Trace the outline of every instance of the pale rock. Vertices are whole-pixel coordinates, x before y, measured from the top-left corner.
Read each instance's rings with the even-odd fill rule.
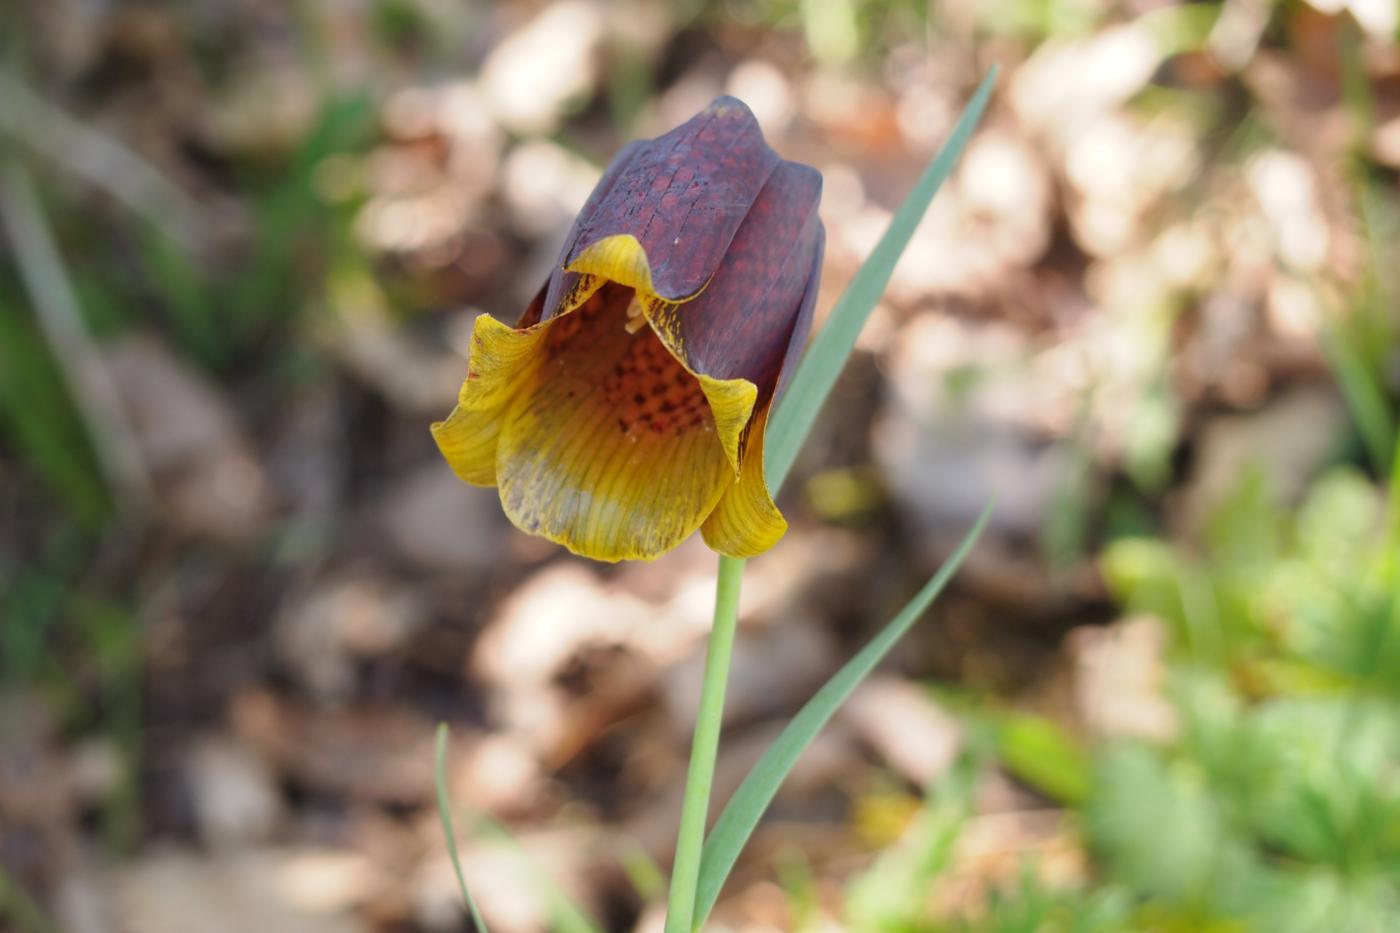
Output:
[[[1369,34],[1384,41],[1392,41],[1397,29],[1397,20],[1400,16],[1400,12],[1392,0],[1306,0],[1310,5],[1320,12],[1329,16],[1334,16],[1346,10],[1350,12],[1360,26]]]
[[[1272,495],[1281,503],[1295,502],[1302,494],[1309,480],[1339,451],[1349,428],[1344,401],[1332,386],[1301,385],[1286,391],[1254,413],[1216,415],[1207,420],[1200,432],[1198,450],[1177,513],[1186,531],[1198,531],[1213,509],[1229,495],[1247,469],[1261,469]]]
[[[345,850],[309,848],[287,852],[278,881],[278,886],[288,902],[303,910],[324,913],[345,912],[361,906],[383,892],[386,880],[373,861],[359,853]]]
[[[1320,271],[1328,259],[1330,229],[1321,205],[1316,173],[1301,156],[1281,150],[1269,150],[1253,157],[1246,166],[1245,174],[1251,190],[1273,233],[1275,250],[1280,261],[1293,272],[1308,273]]]
[[[1073,667],[1074,697],[1079,716],[1091,734],[1104,738],[1134,737],[1166,742],[1176,734],[1178,726],[1176,711],[1164,694],[1167,671],[1164,657],[1169,635],[1160,619],[1148,616],[1129,617],[1106,627],[1085,626],[1074,629],[1067,635],[1065,644]]]
[[[306,593],[292,597],[280,614],[275,630],[277,653],[314,695],[327,700],[348,699],[355,685],[355,670],[358,660],[380,656],[396,649],[425,621],[427,607],[413,589],[375,575],[346,573],[318,583]]]
[[[497,44],[484,62],[481,73],[481,85],[487,104],[496,119],[511,132],[528,136],[546,135],[555,129],[571,107],[592,92],[598,73],[598,58],[605,35],[603,15],[598,5],[582,0],[565,0],[548,6]]]
[[[496,490],[470,486],[462,482],[440,457],[405,476],[389,491],[378,510],[377,523],[387,545],[403,560],[422,569],[447,573],[487,573],[496,562],[504,529]]]
[[[267,840],[277,828],[282,815],[283,803],[271,769],[265,760],[245,744],[228,738],[211,736],[200,739],[190,751],[185,768],[185,775],[200,836],[206,844],[215,847],[237,847]]]
[[[502,183],[502,195],[517,229],[529,236],[540,237],[559,229],[566,229],[582,208],[599,180],[600,170],[576,154],[549,140],[530,140],[514,147],[505,159]],[[554,251],[550,251],[550,263],[555,261]]]
[[[107,897],[98,881],[91,873],[80,871],[67,874],[59,882],[53,897],[53,907],[55,917],[64,933],[119,933],[113,922],[111,906]]]
[[[289,871],[300,852],[269,849],[205,856],[187,850],[171,849],[146,854],[113,870],[108,879],[117,920],[116,929],[151,933],[187,933],[195,928],[201,933],[245,933],[250,930],[276,931],[280,933],[366,933],[368,926],[349,912],[327,908],[316,898],[306,898]]]
[[[1063,480],[1066,464],[1063,448],[1040,439],[1021,423],[1016,400],[1028,398],[1030,388],[1024,375],[1005,375],[1016,371],[1009,365],[1026,354],[1021,338],[1008,328],[988,327],[969,328],[928,314],[911,323],[902,334],[890,363],[890,397],[877,418],[872,437],[875,460],[910,527],[938,538],[951,527],[966,528],[993,497],[998,504],[990,519],[993,528],[1023,536],[1036,534]],[[970,370],[990,374],[961,390],[950,381],[951,374]]]
[[[479,641],[472,660],[472,668],[492,684],[520,683],[537,686],[550,680],[586,645],[621,645],[629,640],[632,630],[644,624],[657,624],[652,608],[631,595],[604,584],[583,565],[573,562],[561,562],[542,570],[521,584],[488,624]]]
[[[956,720],[939,706],[926,688],[893,675],[876,675],[859,686],[838,712],[838,718],[867,743],[901,775],[919,787],[927,787],[946,772],[955,759],[961,744],[961,730]]]
[[[819,687],[840,662],[839,649],[831,635],[811,618],[797,618],[790,622],[753,631],[741,631],[737,637],[732,656],[723,716],[726,726],[794,710]],[[663,700],[671,727],[679,741],[689,736],[694,729],[705,666],[704,644],[700,644],[692,655],[665,672],[660,679]]]
[[[1007,97],[1021,124],[1032,127],[1060,143],[1071,141],[1088,119],[1124,104],[1148,83],[1164,56],[1164,47],[1144,22],[1133,22],[1104,29],[1084,38],[1055,39],[1042,43],[1011,77]]]
[[[485,736],[470,749],[460,767],[454,770],[452,782],[456,792],[455,796],[472,807],[500,818],[507,818],[526,811],[537,802],[542,793],[545,778],[538,757],[522,739],[512,734],[496,733]]]
[[[764,134],[771,142],[787,130],[795,114],[794,90],[787,76],[773,63],[760,59],[748,59],[736,66],[729,76],[725,92],[748,104]]]
[[[570,707],[569,697],[554,682],[557,675],[587,651],[618,648],[647,658],[639,636],[647,628],[666,628],[654,607],[612,586],[606,586],[580,564],[569,562],[546,568],[524,582],[487,623],[469,663],[472,671],[491,687],[490,707],[494,722],[524,739],[536,753],[550,758],[575,742],[569,732],[578,726]]]
[[[607,856],[596,831],[585,828],[512,833],[510,840],[467,838],[458,840],[462,875],[489,929],[503,933],[534,933],[550,928],[551,891],[557,891],[585,911],[594,911],[592,875],[597,872]],[[415,919],[426,931],[453,931],[461,929],[466,915],[451,862],[445,850],[423,860],[409,881]]]
[[[210,383],[178,359],[161,343],[150,337],[132,337],[106,347],[108,365],[133,428],[142,458],[157,482],[159,496],[172,525],[187,534],[231,541],[245,541],[265,527],[270,513],[270,499],[262,468],[249,444],[227,399]]]
[[[972,227],[965,232],[965,239],[979,241],[1009,267],[1029,267],[1042,257],[1050,245],[1053,201],[1051,177],[1044,160],[1025,139],[1005,129],[989,128],[977,134],[969,144],[955,176],[962,209]]]
[[[448,162],[451,176],[474,192],[487,193],[497,179],[496,173],[506,136],[491,114],[479,85],[462,80],[445,86],[439,93],[434,114],[438,131],[447,137],[452,147]]]
[[[779,790],[774,802],[798,806],[838,784],[858,766],[860,758],[849,730],[841,722],[831,722],[804,748]],[[726,736],[719,749],[711,792],[711,822],[717,816],[748,774],[777,739],[787,724],[785,720],[767,722]],[[683,774],[678,774],[661,795],[648,803],[627,820],[624,831],[657,860],[668,858],[674,848],[684,793]]]

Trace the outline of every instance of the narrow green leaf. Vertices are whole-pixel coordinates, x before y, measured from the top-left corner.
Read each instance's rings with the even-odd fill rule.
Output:
[[[1400,434],[1398,434],[1391,461],[1391,471],[1389,481],[1388,504],[1385,528],[1386,553],[1389,563],[1392,583],[1400,569]],[[1400,589],[1396,589],[1396,605],[1400,608]]]
[[[1333,327],[1324,331],[1324,346],[1345,400],[1355,421],[1365,447],[1375,469],[1382,475],[1388,474],[1394,433],[1385,393],[1373,373],[1347,336]]]
[[[694,925],[695,929],[703,924],[739,854],[794,763],[843,702],[922,615],[952,577],[982,533],[991,512],[990,504],[947,562],[896,617],[822,687],[794,717],[736,791],[710,833],[702,852]]]
[[[549,928],[560,933],[602,933],[602,927],[580,907],[572,901],[562,888],[546,873],[506,827],[479,813],[475,818],[474,835],[489,836],[508,846],[521,862],[527,873],[534,893],[547,907],[549,918]]]
[[[978,88],[945,143],[890,221],[889,227],[846,289],[803,357],[767,429],[765,469],[769,487],[776,491],[782,484],[856,342],[857,336],[884,292],[895,267],[937,191],[955,166],[984,110],[998,74],[994,65]]]
[[[520,859],[538,896],[547,905],[550,928],[563,933],[602,933],[602,928],[568,897],[540,868],[507,829],[484,815],[476,814],[469,835],[488,835],[509,846]],[[452,816],[452,805],[447,791],[445,763],[448,731],[446,723],[439,724],[437,739],[436,784],[439,814],[452,862],[463,898],[479,933],[487,933],[487,928],[467,888],[461,871]]]
[[[448,743],[448,727],[446,723],[439,723],[436,740],[435,780],[438,811],[450,857],[462,896],[468,908],[476,930],[480,933],[488,933],[488,929],[467,887],[461,870],[452,815],[452,807],[446,783],[446,755]]]

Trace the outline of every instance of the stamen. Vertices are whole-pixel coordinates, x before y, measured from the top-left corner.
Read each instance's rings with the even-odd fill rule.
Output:
[[[647,324],[641,302],[634,292],[626,311],[628,320],[625,325],[625,330],[630,334],[635,334]]]

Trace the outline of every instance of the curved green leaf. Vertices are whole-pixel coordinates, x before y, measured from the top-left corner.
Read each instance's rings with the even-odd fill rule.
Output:
[[[739,854],[798,757],[858,685],[920,617],[953,576],[984,529],[992,508],[989,504],[951,557],[898,615],[822,687],[794,717],[742,783],[715,824],[702,850],[694,924],[697,929],[708,915]]]
[[[452,814],[452,808],[446,781],[446,755],[449,731],[446,723],[440,723],[437,730],[435,764],[435,781],[438,811],[451,861],[461,894],[468,908],[477,933],[490,933],[466,885],[461,869]]]

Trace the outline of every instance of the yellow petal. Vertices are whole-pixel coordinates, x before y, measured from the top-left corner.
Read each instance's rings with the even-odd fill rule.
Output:
[[[730,464],[736,481],[740,475],[740,446],[744,431],[748,424],[757,398],[757,390],[754,384],[744,379],[721,380],[706,376],[696,376],[710,407],[719,441]]]
[[[461,388],[457,405],[446,420],[432,424],[431,431],[443,455],[460,478],[472,485],[496,486],[496,452],[502,416],[510,403],[539,365],[539,357],[535,352],[553,322],[518,331],[482,313],[475,320],[469,357],[468,375]]]
[[[625,329],[630,290],[611,283],[594,299],[563,320],[538,348],[539,363],[502,415],[495,471],[505,512],[520,529],[549,538],[579,554],[600,560],[651,559],[676,546],[699,527],[726,489],[734,484],[734,474],[702,384],[673,357],[649,328],[634,335]],[[723,408],[736,413],[743,407],[742,392],[722,385],[714,388]]]
[[[654,294],[650,265],[644,249],[639,241],[631,234],[621,234],[603,238],[591,244],[580,252],[567,267],[569,271],[604,279],[632,288],[640,295],[649,296]]]
[[[764,475],[763,453],[767,415],[767,408],[756,416],[748,438],[740,475],[737,482],[727,487],[714,510],[701,526],[705,542],[711,549],[728,556],[742,558],[752,557],[772,547],[786,531],[787,523],[770,495]]]

